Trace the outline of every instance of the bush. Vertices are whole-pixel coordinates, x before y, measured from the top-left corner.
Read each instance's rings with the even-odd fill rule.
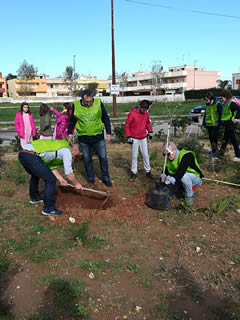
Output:
[[[179,149],[183,149],[192,151],[196,153],[196,156],[199,162],[203,157],[203,156],[205,153],[203,147],[202,143],[201,145],[198,139],[195,139],[191,137],[192,138],[183,139],[185,140],[180,140],[177,145]]]
[[[215,96],[221,96],[221,94],[223,91],[223,89],[219,88],[208,88],[210,89],[192,90],[188,90],[184,92],[185,98],[186,100],[193,99],[203,99],[207,92],[211,91]],[[231,90],[231,91],[234,96],[238,96],[240,95],[240,91],[238,90]]]
[[[124,125],[122,124],[123,125],[118,125],[114,126],[113,131],[113,142],[120,143],[124,143],[124,142],[126,143],[127,142],[126,138],[124,134]]]

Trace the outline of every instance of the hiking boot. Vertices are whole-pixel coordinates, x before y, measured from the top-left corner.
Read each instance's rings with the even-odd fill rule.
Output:
[[[112,187],[112,184],[110,180],[103,180],[102,182],[108,187]]]
[[[59,216],[63,214],[64,212],[55,208],[45,208],[42,210],[42,214],[46,216]]]
[[[137,178],[137,175],[133,173],[131,173],[130,181],[132,182],[136,180],[135,179]]]
[[[151,172],[152,171],[150,171],[146,173],[146,176],[151,179],[153,179],[154,178]]]
[[[43,198],[41,197],[37,198],[39,199],[30,199],[29,202],[31,204],[35,204],[43,202]]]
[[[233,160],[232,161],[238,162],[239,160],[240,162],[240,157],[235,157],[231,159]]]

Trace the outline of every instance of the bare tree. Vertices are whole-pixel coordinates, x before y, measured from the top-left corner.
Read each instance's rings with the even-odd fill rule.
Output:
[[[156,95],[159,93],[159,89],[161,88],[163,75],[163,69],[161,60],[154,60],[152,66],[152,86],[153,94]]]
[[[17,75],[19,79],[22,79],[22,81],[20,85],[21,86],[20,89],[19,94],[24,96],[26,100],[26,95],[32,91],[32,88],[29,82],[31,80],[35,78],[38,71],[39,70],[32,65],[33,64],[28,64],[28,63],[25,59],[20,65],[19,69],[17,71]]]
[[[120,86],[122,93],[121,95],[124,96],[124,88],[127,87],[127,81],[128,75],[125,71],[121,76],[120,81]]]
[[[74,70],[72,66],[66,66],[65,71],[63,75],[64,79],[64,81],[66,84],[69,90],[71,95],[74,96],[76,95],[76,79],[78,78],[78,74],[73,72],[75,71]]]

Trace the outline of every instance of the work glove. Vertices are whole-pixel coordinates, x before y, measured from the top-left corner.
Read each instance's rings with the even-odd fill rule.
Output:
[[[128,142],[129,144],[133,144],[133,138],[132,137],[128,137]]]
[[[153,133],[151,132],[152,133],[148,133],[148,138],[150,141],[153,137]]]

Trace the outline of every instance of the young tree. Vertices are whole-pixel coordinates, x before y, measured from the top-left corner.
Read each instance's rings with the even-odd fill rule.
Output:
[[[74,96],[76,95],[76,79],[78,78],[78,74],[73,72],[75,71],[74,70],[72,66],[66,66],[64,74],[63,73],[64,80],[69,90],[71,95]]]
[[[27,94],[31,92],[32,91],[31,87],[29,83],[30,80],[34,79],[38,71],[39,70],[32,65],[33,64],[28,64],[28,63],[25,59],[20,65],[19,69],[17,71],[17,75],[19,79],[22,79],[21,86],[19,94],[24,96],[26,99]]]
[[[13,75],[12,73],[9,73],[6,77],[7,80],[9,80],[17,78],[17,75]]]
[[[159,93],[159,89],[161,88],[163,75],[163,69],[161,60],[155,60],[151,63],[153,63],[152,68],[152,84],[153,94],[156,95]]]

